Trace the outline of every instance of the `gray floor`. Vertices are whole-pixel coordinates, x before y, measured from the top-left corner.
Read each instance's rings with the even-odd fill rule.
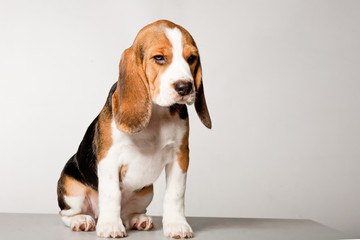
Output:
[[[261,219],[222,218],[207,218],[189,217],[188,220],[195,233],[195,240],[199,240],[203,239],[210,240],[226,239],[253,240],[263,239],[270,240],[299,240],[325,240],[350,238],[349,236],[310,220]],[[98,239],[95,232],[73,232],[68,228],[64,226],[59,216],[55,214],[18,214],[0,213],[0,239],[8,240],[25,239],[29,240],[42,239],[49,239],[53,240],[62,239],[80,240],[91,239]],[[146,232],[138,231],[129,231],[127,239],[139,240],[168,239],[163,237],[161,219],[160,217],[154,217],[155,227],[153,231]]]

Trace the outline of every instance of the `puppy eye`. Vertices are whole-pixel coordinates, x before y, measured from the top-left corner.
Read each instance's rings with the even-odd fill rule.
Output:
[[[157,64],[161,65],[165,65],[167,61],[166,57],[162,55],[157,55],[153,57],[153,58]]]
[[[197,57],[198,56],[192,55],[187,59],[189,60],[187,60],[189,65],[193,64],[197,58]]]

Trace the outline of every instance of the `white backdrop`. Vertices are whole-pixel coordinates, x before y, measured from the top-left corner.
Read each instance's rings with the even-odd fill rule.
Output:
[[[186,196],[187,216],[255,217],[260,218],[302,218],[311,219],[340,230],[360,236],[360,170],[360,1],[354,1],[173,1],[55,0],[0,0],[0,212],[28,212],[57,213],[56,183],[63,166],[76,150],[87,127],[102,108],[111,85],[117,80],[119,59],[123,50],[130,46],[140,28],[158,19],[169,19],[187,28],[196,40],[202,56],[205,90],[213,125],[211,132],[202,126],[191,106],[191,159]],[[165,176],[161,176],[155,185],[155,197],[149,208],[150,214],[161,215]]]

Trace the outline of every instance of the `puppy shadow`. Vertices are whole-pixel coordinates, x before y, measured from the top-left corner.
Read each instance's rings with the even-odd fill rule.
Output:
[[[254,223],[248,219],[234,218],[220,218],[200,217],[188,217],[186,218],[189,224],[195,233],[201,232],[205,232],[211,230],[217,229],[218,230],[234,229],[249,228],[251,224],[252,226]],[[162,225],[162,218],[158,216],[154,216],[153,219],[155,226],[155,231],[162,231],[163,226]]]
[[[207,231],[215,229],[230,229],[248,227],[250,223],[244,219],[234,218],[214,218],[198,217],[194,218],[188,217],[187,219],[194,232],[200,232]]]
[[[260,229],[272,229],[291,228],[300,224],[304,225],[307,222],[303,220],[293,220],[289,219],[285,220],[279,219],[266,219],[244,218],[216,218],[198,217],[194,218],[188,217],[188,221],[194,232],[202,232],[214,230],[222,230],[233,229],[250,231],[250,232],[259,230]]]

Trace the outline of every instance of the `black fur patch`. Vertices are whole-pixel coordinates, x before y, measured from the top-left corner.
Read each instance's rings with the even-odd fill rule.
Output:
[[[76,154],[71,157],[64,167],[63,174],[70,176],[82,183],[91,187],[96,190],[98,189],[97,164],[97,158],[96,153],[95,146],[93,142],[96,128],[97,127],[98,117],[96,117],[94,121],[90,124],[80,145]]]
[[[187,107],[185,104],[175,104],[169,107],[171,108],[169,108],[171,115],[173,115],[177,113],[178,113],[180,118],[185,120],[186,119],[188,118],[188,114]]]

